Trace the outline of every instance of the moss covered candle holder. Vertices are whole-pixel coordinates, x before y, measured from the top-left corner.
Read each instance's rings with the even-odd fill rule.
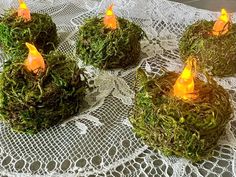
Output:
[[[15,56],[24,55],[27,53],[27,49],[25,46],[25,42],[34,43],[39,50],[43,51],[43,53],[48,53],[56,48],[58,44],[58,39],[56,26],[49,15],[36,13],[31,13],[31,19],[27,21],[23,18],[18,16],[17,10],[8,10],[0,19],[0,45],[3,49],[5,53],[9,55],[12,59]]]
[[[192,55],[196,57],[199,61],[199,65],[202,70],[206,70],[213,75],[220,76],[227,76],[232,75],[236,73],[236,46],[234,45],[236,42],[236,24],[229,23],[231,21],[225,22],[220,19],[215,22],[211,21],[201,20],[187,27],[186,31],[183,34],[181,38],[179,43],[179,47],[180,55],[184,62],[188,56]]]
[[[125,19],[120,17],[116,18],[112,11],[111,6],[107,11],[106,17],[93,17],[86,20],[84,25],[80,27],[77,40],[77,46],[76,51],[79,56],[85,63],[101,69],[123,68],[135,63],[139,60],[140,53],[141,49],[140,45],[140,41],[145,35],[144,31],[140,27],[133,23]]]
[[[225,128],[231,117],[232,111],[228,93],[213,80],[208,80],[208,82],[204,82],[197,78],[194,79],[196,94],[198,95],[194,99],[186,100],[173,96],[173,86],[179,76],[179,74],[172,72],[167,73],[163,76],[159,77],[148,77],[143,70],[139,69],[137,72],[137,90],[135,97],[135,105],[132,116],[130,118],[135,133],[144,140],[144,142],[154,149],[156,150],[160,150],[166,155],[175,155],[189,159],[195,162],[211,156],[213,150],[216,146],[219,138],[225,132]]]
[[[36,133],[41,130],[50,127],[59,123],[73,115],[78,113],[80,107],[87,88],[87,82],[83,75],[83,70],[77,67],[77,62],[73,59],[65,56],[55,51],[43,56],[45,60],[45,64],[38,60],[37,62],[42,63],[39,70],[34,70],[35,62],[30,68],[30,61],[26,60],[24,63],[24,58],[17,58],[10,62],[9,61],[5,63],[2,73],[0,75],[0,119],[9,124],[12,128],[14,130],[18,132],[23,132],[31,134]],[[31,56],[31,62],[35,53]]]

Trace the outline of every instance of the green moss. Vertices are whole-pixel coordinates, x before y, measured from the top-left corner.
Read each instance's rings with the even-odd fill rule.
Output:
[[[22,58],[15,59],[14,62],[7,61],[4,66],[3,71],[0,76],[0,119],[10,124],[13,129],[18,132],[35,133],[43,129],[57,124],[78,112],[87,87],[87,83],[83,76],[83,70],[78,68],[77,63],[74,59],[69,58],[57,52],[52,52],[44,56],[46,61],[47,69],[45,73],[37,76],[25,70],[23,63],[24,59]]]
[[[108,29],[104,26],[102,17],[94,17],[86,20],[84,25],[80,27],[78,35],[77,46],[77,53],[82,60],[87,64],[93,65],[93,66],[104,69],[117,68],[122,68],[135,63],[139,60],[140,52],[141,48],[140,45],[140,41],[145,35],[144,31],[140,27],[133,23],[125,19],[118,17],[120,28],[113,30]]]
[[[229,30],[225,35],[219,36],[213,36],[211,32],[214,24],[214,22],[212,21],[201,20],[189,26],[183,34],[179,44],[180,55],[183,61],[184,61],[191,55],[196,57],[199,61],[200,68],[203,70],[206,70],[212,74],[218,76],[225,76],[232,75],[236,73],[236,44],[235,46],[236,40],[236,24],[232,24]]]
[[[44,53],[48,53],[56,48],[58,44],[58,39],[56,26],[53,22],[50,16],[46,14],[31,13],[32,20],[28,22],[24,22],[22,18],[17,17],[17,14],[15,10],[8,10],[0,19],[0,45],[4,50],[5,54],[10,54],[9,56],[12,58],[17,57],[21,55],[27,55],[28,51],[25,45],[25,42],[33,43],[36,47]]]
[[[198,93],[198,97],[191,101],[184,101],[173,96],[172,91],[173,86],[176,80],[179,75],[175,73],[168,73],[162,77],[148,78],[141,68],[137,73],[137,86],[139,90],[136,92],[134,109],[133,114],[130,118],[135,133],[139,136],[150,146],[156,150],[159,149],[166,155],[175,155],[187,158],[193,161],[198,161],[211,156],[213,150],[216,146],[219,138],[225,131],[225,127],[232,115],[232,108],[229,100],[229,96],[227,92],[213,80],[210,80],[206,83],[196,78],[195,81],[196,90]]]

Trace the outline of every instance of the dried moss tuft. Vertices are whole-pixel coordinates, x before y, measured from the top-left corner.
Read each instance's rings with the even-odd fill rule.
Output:
[[[73,59],[65,56],[55,51],[43,56],[46,61],[47,69],[45,73],[37,76],[26,70],[23,64],[24,58],[19,58],[5,63],[3,71],[0,75],[0,119],[10,124],[13,129],[18,132],[23,132],[31,134],[36,133],[41,130],[57,124],[78,112],[87,87],[87,82],[83,75],[83,70],[77,67],[77,62]]]
[[[214,21],[201,20],[189,26],[183,34],[179,44],[180,55],[183,61],[184,61],[191,55],[195,56],[199,61],[200,67],[202,70],[206,70],[213,75],[220,76],[227,76],[232,75],[236,73],[236,44],[235,46],[236,40],[236,24],[232,24],[229,30],[225,35],[219,36],[215,36],[211,34],[212,29],[214,24]]]
[[[135,97],[135,105],[133,114],[130,118],[130,120],[133,125],[135,133],[143,139],[148,145],[156,150],[159,149],[166,155],[175,155],[189,159],[195,162],[211,156],[212,154],[212,150],[216,147],[218,139],[225,131],[225,127],[231,118],[232,114],[232,108],[229,100],[229,96],[227,92],[213,80],[209,80],[206,83],[196,78],[195,81],[196,90],[198,91],[198,98],[191,101],[184,101],[173,96],[172,92],[172,88],[179,74],[171,72],[161,77],[150,78],[146,76],[143,70],[139,69],[137,73],[138,90]]]
[[[25,42],[29,42],[34,44],[38,49],[42,51],[42,53],[48,53],[56,48],[58,44],[58,39],[56,26],[49,15],[36,13],[31,13],[32,20],[28,22],[24,22],[24,19],[17,17],[17,13],[16,10],[8,10],[0,19],[0,45],[3,49],[6,54],[10,54],[9,55],[12,59],[21,55],[27,55],[28,51],[25,45]]]
[[[119,24],[120,28],[113,30],[108,29],[104,26],[102,17],[94,17],[86,20],[84,25],[80,27],[78,35],[77,44],[77,53],[82,60],[86,63],[102,69],[121,68],[126,67],[129,65],[136,63],[139,59],[141,49],[140,45],[140,41],[145,35],[144,31],[140,27],[133,23],[125,19],[117,17]]]

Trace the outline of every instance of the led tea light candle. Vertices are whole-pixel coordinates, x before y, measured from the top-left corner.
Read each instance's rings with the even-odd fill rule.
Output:
[[[192,99],[196,98],[196,95],[194,89],[194,78],[195,74],[194,70],[196,69],[196,61],[195,59],[191,59],[186,62],[187,64],[183,71],[178,78],[175,83],[174,88],[174,96],[184,99]]]
[[[86,64],[102,69],[123,68],[136,63],[139,59],[141,49],[140,42],[144,37],[145,35],[144,31],[137,25],[131,22],[126,19],[122,18],[116,16],[113,9],[114,5],[112,3],[108,8],[104,14],[86,20],[84,25],[80,27],[77,39],[77,43],[76,52],[82,61],[83,60]]]
[[[18,13],[18,17],[22,17],[24,20],[26,22],[31,20],[31,16],[30,11],[27,6],[25,2],[22,0],[18,0],[19,4]]]
[[[163,76],[157,77],[149,76],[141,69],[137,70],[135,104],[132,116],[130,118],[134,131],[144,142],[155,150],[160,150],[166,155],[174,155],[187,158],[195,162],[211,157],[213,149],[217,146],[217,142],[220,137],[225,131],[225,127],[231,118],[233,113],[229,99],[228,93],[212,79],[209,79],[206,83],[197,77],[195,59],[191,57],[187,59],[186,65],[181,74],[171,72],[167,73]]]
[[[190,56],[194,56],[198,60],[199,66],[201,71],[207,72],[213,75],[222,77],[225,76],[230,76],[236,74],[236,46],[234,45],[236,42],[236,25],[231,22],[230,14],[228,14],[226,10],[222,8],[220,16],[214,21],[201,20],[196,22],[193,24],[188,26],[182,36],[179,43],[179,49],[181,58],[184,62]]]
[[[42,54],[37,50],[35,46],[29,43],[26,43],[29,53],[27,57],[23,56],[19,56],[10,62],[6,62],[0,75],[0,79],[1,83],[0,88],[0,93],[1,97],[0,102],[0,112],[1,120],[10,125],[10,126],[14,131],[23,133],[34,134],[42,130],[58,124],[76,114],[79,113],[86,91],[88,87],[86,78],[84,74],[84,69],[79,68],[76,60],[62,54],[57,51],[53,51],[48,54]]]
[[[32,13],[26,3],[22,0],[17,0],[19,1],[19,5],[18,9],[10,9],[5,12],[0,19],[0,45],[5,53],[9,56],[8,58],[13,60],[13,59],[22,55],[26,56],[28,52],[27,48],[24,43],[28,42],[33,43],[38,49],[44,53],[48,53],[56,48],[58,44],[58,39],[56,25],[48,14]]]
[[[230,19],[229,15],[225,9],[222,9],[221,12],[221,14],[217,21],[215,23],[213,27],[213,35],[220,36],[218,35],[223,35],[227,33],[229,29]]]
[[[45,64],[44,60],[42,56],[38,51],[34,45],[27,43],[26,44],[27,48],[29,49],[29,53],[28,56],[25,61],[24,64],[27,70],[36,74],[43,72],[45,72]]]
[[[119,24],[117,20],[116,16],[113,11],[113,6],[115,5],[112,5],[114,4],[110,5],[106,12],[105,16],[104,17],[104,24],[106,27],[107,28],[114,30],[118,28]]]

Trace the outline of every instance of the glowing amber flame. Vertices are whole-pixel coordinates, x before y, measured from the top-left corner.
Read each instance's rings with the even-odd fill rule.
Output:
[[[194,81],[196,66],[196,60],[192,58],[187,60],[186,65],[183,71],[178,78],[175,83],[174,88],[174,96],[184,99],[192,99],[196,98],[196,95],[194,93]]]
[[[32,72],[36,74],[38,74],[40,72],[44,72],[45,70],[45,64],[44,60],[42,56],[38,51],[34,45],[27,43],[26,44],[27,48],[29,49],[29,53],[27,58],[24,63],[25,66],[27,70]]]
[[[25,21],[26,22],[31,20],[31,16],[30,11],[27,6],[25,2],[23,1],[25,0],[18,0],[19,4],[18,13],[18,17],[22,17]]]
[[[109,6],[104,17],[104,25],[108,28],[112,29],[113,30],[117,29],[119,26],[118,22],[116,18],[116,16],[113,11],[113,6],[114,6],[113,4]]]
[[[221,10],[221,15],[215,23],[213,27],[213,35],[220,36],[218,35],[223,35],[227,33],[229,29],[230,18],[226,10],[224,9]]]

